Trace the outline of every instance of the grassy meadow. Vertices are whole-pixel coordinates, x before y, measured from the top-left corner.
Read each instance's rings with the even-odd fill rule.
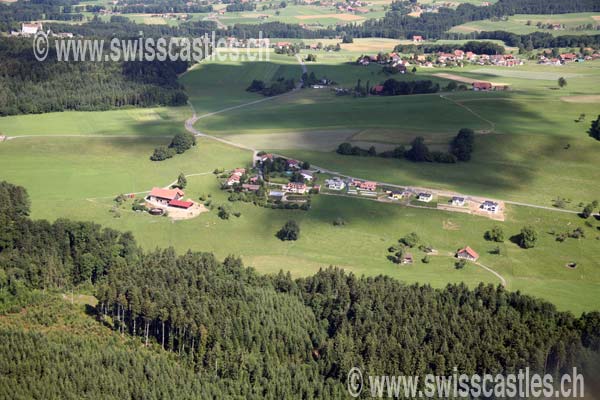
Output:
[[[114,197],[121,193],[142,192],[171,183],[181,171],[189,175],[186,196],[195,200],[210,193],[214,206],[229,202],[211,171],[249,165],[251,153],[204,138],[189,152],[157,164],[148,159],[154,147],[168,143],[173,133],[183,130],[183,121],[192,113],[190,108],[134,109],[93,113],[75,112],[0,118],[0,134],[22,137],[0,143],[0,178],[27,187],[32,199],[32,217],[52,220],[61,217],[93,221],[116,229],[132,231],[145,249],[172,245],[180,252],[190,249],[214,252],[220,257],[236,253],[262,273],[290,270],[294,276],[308,275],[327,265],[338,265],[360,275],[386,274],[408,282],[428,283],[436,287],[463,281],[472,286],[479,282],[500,283],[497,277],[472,263],[462,270],[455,269],[450,253],[467,244],[480,253],[482,263],[500,273],[507,281],[508,288],[539,296],[576,313],[600,308],[600,241],[597,221],[589,228],[577,215],[509,206],[506,221],[501,223],[507,237],[517,234],[524,225],[533,225],[539,234],[539,245],[525,251],[509,240],[501,245],[501,256],[489,253],[496,245],[485,241],[482,234],[496,223],[484,218],[457,213],[410,208],[364,200],[321,195],[314,198],[311,211],[269,210],[242,203],[228,203],[241,217],[221,221],[214,210],[191,220],[174,222],[167,218],[135,213],[126,205],[112,212]],[[449,81],[431,75],[439,71],[510,83],[514,90],[503,93],[454,92],[437,95],[356,98],[335,96],[326,89],[308,89],[201,119],[196,129],[289,155],[348,174],[400,184],[424,185],[547,205],[558,195],[571,199],[570,207],[599,198],[597,156],[600,145],[584,133],[598,108],[594,95],[599,92],[598,63],[586,63],[557,69],[529,65],[512,69],[470,67],[461,69],[420,71],[397,79],[433,79],[444,85]],[[272,55],[270,62],[205,62],[181,77],[194,108],[201,115],[263,98],[244,91],[253,79],[298,78],[302,71],[294,57]],[[332,150],[341,140],[386,147],[409,142],[415,135],[423,135],[433,147],[443,147],[456,131],[466,125],[478,131],[473,161],[456,165],[413,164],[404,161],[337,156]],[[307,71],[336,80],[341,86],[353,86],[357,80],[376,82],[386,79],[375,65],[363,68],[348,64],[359,52],[343,51],[339,53],[318,52],[318,63],[309,63]],[[415,265],[398,266],[386,260],[387,248],[412,231],[441,253],[426,264],[421,262],[422,252],[413,248]],[[275,238],[276,231],[290,218],[301,224],[301,239],[287,244]],[[585,238],[557,243],[552,232],[571,231],[579,226],[585,231]],[[567,76],[568,84],[565,89],[556,90],[556,75]],[[347,221],[345,227],[334,227],[332,222],[337,216]],[[587,114],[584,124],[572,121],[582,113]],[[577,269],[564,266],[576,261]]]
[[[482,281],[497,284],[499,279],[479,267],[470,264],[464,270],[456,270],[452,258],[444,255],[464,245],[470,245],[481,254],[481,262],[497,271],[507,279],[509,288],[549,299],[562,308],[577,312],[597,308],[600,288],[600,267],[597,263],[600,251],[594,230],[584,226],[587,238],[558,244],[548,232],[573,229],[584,224],[577,216],[511,207],[506,222],[500,224],[508,236],[516,234],[525,223],[535,226],[541,236],[538,247],[524,251],[508,241],[501,245],[502,256],[488,254],[494,245],[483,240],[483,232],[495,224],[488,219],[455,213],[407,208],[391,204],[321,195],[314,198],[310,212],[264,209],[242,203],[230,203],[232,210],[241,212],[241,217],[221,221],[214,210],[193,220],[173,222],[167,218],[134,213],[125,205],[115,213],[111,211],[115,194],[149,190],[153,186],[167,185],[181,171],[194,176],[189,177],[185,196],[193,199],[210,194],[214,205],[228,203],[211,170],[217,167],[230,168],[248,164],[250,154],[206,139],[200,140],[196,148],[165,162],[153,163],[148,160],[148,155],[161,138],[70,138],[66,140],[49,137],[19,139],[0,144],[0,167],[2,178],[27,187],[32,197],[34,218],[54,219],[60,217],[94,221],[116,229],[132,231],[145,248],[174,246],[180,253],[188,249],[211,251],[224,258],[229,253],[242,255],[245,261],[262,272],[271,273],[282,269],[289,270],[296,276],[311,274],[323,266],[338,265],[360,275],[387,274],[408,282],[426,282],[439,288],[450,282],[465,282],[473,286]],[[386,259],[386,249],[404,235],[416,231],[426,243],[440,251],[440,256],[431,257],[431,264],[421,263],[422,253],[414,248],[415,265],[398,267]],[[288,218],[298,220],[302,230],[300,241],[285,244],[274,237],[275,233]],[[334,227],[332,222],[335,217],[344,218],[346,227]],[[575,271],[564,266],[569,262],[578,262]],[[560,296],[554,290],[561,287]]]
[[[355,98],[351,96],[337,96],[328,89],[307,89],[287,95],[274,101],[268,101],[201,119],[196,126],[201,131],[231,139],[249,146],[273,150],[309,160],[315,164],[349,174],[395,183],[439,187],[549,206],[558,197],[569,199],[571,208],[600,197],[600,191],[595,183],[600,176],[598,170],[588,168],[593,163],[600,145],[586,134],[590,122],[598,113],[600,86],[600,63],[598,61],[555,67],[528,64],[514,68],[471,66],[462,68],[432,69],[420,68],[416,74],[394,75],[394,79],[431,79],[444,87],[450,82],[435,75],[444,72],[471,78],[506,83],[513,89],[507,92],[479,93],[470,91],[408,96]],[[380,150],[386,150],[400,144],[408,145],[415,136],[422,135],[433,148],[445,149],[450,139],[461,127],[469,127],[479,133],[476,138],[477,149],[470,163],[453,165],[418,165],[403,161],[374,158],[361,160],[351,157],[342,157],[332,153],[339,143],[347,141],[363,146],[373,145]],[[363,85],[380,83],[388,78],[377,65],[361,67],[351,64],[357,52],[341,51],[337,53],[317,52],[317,63],[307,63],[308,71],[332,79],[341,87],[353,87],[359,78]],[[193,92],[196,80],[217,81],[215,75],[221,67],[230,76],[241,76],[246,70],[244,63],[219,65],[208,63],[185,76],[191,84],[188,91]],[[299,68],[290,63],[294,57],[280,56],[263,64],[262,71],[276,71],[289,77],[298,77]],[[253,100],[262,97],[244,92],[245,86],[253,78],[249,75],[245,81],[229,83],[227,94]],[[558,89],[557,79],[563,75],[568,81],[566,88]],[[273,67],[282,57],[285,63],[277,70]],[[200,94],[212,89],[208,84],[199,89]],[[574,122],[581,114],[587,115],[583,122]],[[249,70],[262,67],[253,64]],[[230,73],[237,67],[240,73]]]

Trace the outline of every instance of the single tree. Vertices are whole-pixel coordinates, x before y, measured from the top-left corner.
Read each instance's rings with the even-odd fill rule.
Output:
[[[300,228],[296,221],[291,220],[286,222],[282,228],[278,231],[276,235],[280,240],[285,241],[293,241],[298,240],[300,232]]]
[[[567,81],[564,77],[560,77],[558,80],[558,86],[561,88],[565,87],[566,85],[567,87]]]
[[[597,120],[592,121],[590,129],[588,131],[589,135],[597,140],[600,140],[600,116],[599,114]]]
[[[490,230],[486,231],[484,235],[484,238],[489,241],[499,242],[503,242],[504,240],[504,233],[501,227],[499,226],[495,226]]]
[[[534,228],[530,226],[522,227],[519,237],[519,244],[522,248],[527,249],[535,247],[536,243],[537,243],[538,235]]]
[[[180,173],[177,180],[176,186],[180,188],[180,189],[184,189],[187,185],[187,180],[184,174],[182,173]]]

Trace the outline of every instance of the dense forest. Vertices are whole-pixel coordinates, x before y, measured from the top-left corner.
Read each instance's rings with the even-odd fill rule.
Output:
[[[94,110],[106,110],[126,106],[145,107],[157,105],[185,105],[187,98],[182,86],[177,80],[177,75],[186,70],[189,64],[183,62],[58,62],[52,48],[47,60],[39,63],[32,54],[30,39],[0,39],[0,116],[6,115],[73,110],[87,111]]]
[[[114,341],[102,346],[92,333],[100,326],[91,322],[73,338],[66,334],[26,332],[0,323],[0,391],[11,390],[23,397],[80,397],[127,398],[193,397],[282,398],[339,398],[344,395],[346,374],[352,366],[360,366],[364,373],[415,374],[452,374],[453,366],[464,372],[508,372],[527,366],[536,371],[554,374],[582,364],[600,350],[600,313],[589,313],[577,318],[568,313],[557,311],[551,304],[497,287],[482,285],[472,290],[463,285],[449,285],[444,289],[404,284],[385,276],[360,278],[331,266],[308,278],[293,280],[287,272],[265,277],[242,265],[241,259],[231,256],[220,262],[212,254],[190,252],[178,256],[173,249],[142,251],[130,233],[122,233],[93,224],[61,220],[52,223],[29,219],[29,199],[24,189],[2,181],[0,191],[0,255],[0,301],[2,313],[17,311],[33,302],[31,293],[40,290],[64,290],[81,285],[94,288],[98,303],[90,316],[138,344],[135,352]],[[156,351],[150,355],[140,344],[148,345]]]

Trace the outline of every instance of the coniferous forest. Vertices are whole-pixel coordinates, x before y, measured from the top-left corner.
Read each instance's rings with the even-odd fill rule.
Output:
[[[188,66],[185,62],[60,62],[51,54],[46,61],[40,62],[35,59],[31,49],[31,40],[0,39],[0,116],[7,115],[76,110],[80,111],[105,110],[127,106],[144,107],[159,105],[184,105],[188,99],[181,85],[177,80],[177,75],[185,71]]]
[[[269,276],[259,275],[233,255],[220,262],[212,254],[189,252],[178,256],[173,249],[142,251],[131,234],[118,232],[92,223],[58,220],[53,223],[29,219],[29,200],[25,189],[2,181],[0,189],[0,311],[7,316],[21,315],[25,323],[4,324],[0,330],[0,389],[21,398],[224,398],[339,398],[345,396],[345,377],[352,366],[361,366],[363,373],[416,375],[430,373],[451,375],[454,367],[466,372],[510,372],[529,366],[532,370],[556,375],[578,365],[582,368],[600,352],[600,312],[589,313],[578,317],[557,310],[551,304],[497,287],[481,285],[474,289],[452,284],[441,290],[426,286],[406,285],[386,276],[360,278],[331,266],[310,277],[295,280],[283,272]],[[67,292],[72,288],[90,287],[98,301],[81,323],[86,328],[52,329],[70,318],[65,300],[48,300],[47,292]],[[40,330],[30,329],[37,324],[46,327]]]

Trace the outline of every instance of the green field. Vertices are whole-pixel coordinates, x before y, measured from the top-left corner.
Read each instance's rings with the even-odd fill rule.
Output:
[[[597,26],[600,26],[600,21],[598,13],[572,13],[570,14],[540,15],[524,14],[519,14],[511,16],[504,20],[493,21],[488,19],[466,23],[452,28],[449,32],[466,33],[481,31],[492,31],[501,30],[511,32],[517,34],[526,34],[538,31],[550,33],[554,35],[591,35],[598,34]],[[564,28],[555,30],[542,27],[537,27],[538,22],[545,24],[563,24]],[[592,24],[592,29],[587,29],[588,24]]]
[[[289,269],[295,276],[309,275],[324,266],[337,265],[361,275],[387,274],[408,282],[419,282],[441,287],[450,282],[499,282],[498,278],[474,264],[457,271],[447,254],[467,244],[481,253],[481,262],[501,274],[507,281],[508,288],[539,296],[576,313],[600,308],[600,244],[596,221],[588,228],[577,215],[509,205],[506,222],[500,223],[508,237],[517,233],[525,225],[534,225],[540,236],[538,247],[525,251],[509,241],[501,244],[502,255],[489,254],[495,245],[483,239],[483,233],[495,224],[489,219],[457,213],[410,208],[365,200],[317,195],[309,212],[262,209],[242,202],[229,205],[242,216],[223,221],[212,211],[187,222],[135,213],[125,206],[112,213],[113,198],[120,193],[143,192],[172,182],[180,172],[190,175],[186,196],[194,199],[211,193],[214,205],[228,202],[211,170],[249,165],[252,153],[202,138],[193,150],[157,164],[148,159],[154,147],[167,143],[174,132],[181,131],[192,110],[186,107],[88,113],[78,112],[0,118],[0,133],[11,136],[41,135],[0,142],[0,178],[27,187],[32,199],[32,218],[54,219],[60,217],[94,221],[116,229],[132,231],[145,249],[173,245],[180,253],[188,249],[211,251],[222,257],[232,253],[241,255],[247,263],[266,273]],[[598,92],[598,63],[586,63],[557,69],[530,65],[513,69],[472,67],[446,72],[510,83],[515,89],[505,93],[450,93],[446,99],[436,95],[363,98],[337,97],[326,90],[302,90],[278,98],[200,119],[197,129],[283,153],[345,173],[388,182],[454,189],[471,194],[484,194],[545,205],[558,195],[571,199],[570,207],[599,198],[597,156],[600,146],[584,133],[598,109],[593,96]],[[274,56],[267,62],[206,62],[181,78],[199,115],[263,98],[244,91],[251,80],[299,76],[301,71],[294,57]],[[457,165],[412,164],[404,161],[337,156],[330,149],[342,140],[388,146],[408,142],[415,135],[424,135],[433,146],[442,146],[465,124],[481,132],[477,137],[473,161]],[[357,54],[346,51],[334,54],[319,53],[319,62],[307,68],[351,87],[358,80],[377,82],[384,79],[375,66],[362,69],[344,62]],[[415,265],[401,267],[388,262],[386,249],[412,230],[441,253],[428,264],[421,263],[422,253],[414,248]],[[283,244],[273,235],[288,218],[300,221],[301,240]],[[581,226],[587,237],[558,243],[550,232],[570,231]],[[555,91],[555,73],[569,77],[567,88]],[[418,71],[416,77],[446,81],[432,76],[438,70]],[[572,121],[583,111],[588,117],[582,125]],[[335,217],[344,218],[346,227],[333,227]],[[576,270],[565,267],[568,262],[578,262]]]
[[[415,75],[393,76],[397,79],[432,79],[444,86],[449,82],[432,74],[446,72],[470,78],[508,83],[514,89],[507,92],[486,93],[464,92],[409,96],[356,98],[336,96],[327,89],[307,89],[276,100],[241,108],[200,120],[196,127],[202,131],[229,138],[246,145],[286,152],[292,156],[304,157],[321,166],[354,175],[400,184],[411,184],[445,188],[549,206],[557,196],[572,199],[572,206],[600,197],[600,192],[597,186],[598,170],[588,169],[597,156],[598,144],[585,134],[590,121],[598,112],[600,85],[600,65],[598,61],[557,67],[528,64],[517,68],[483,67],[477,66],[458,69],[420,69]],[[382,150],[401,144],[408,144],[417,135],[424,136],[433,147],[444,148],[452,136],[462,127],[469,127],[481,133],[476,138],[478,148],[471,163],[441,167],[434,165],[417,165],[403,161],[369,159],[358,161],[354,158],[340,157],[330,152],[342,141],[350,141],[363,146],[373,145]],[[378,66],[360,67],[349,63],[356,53],[342,51],[338,53],[318,53],[318,63],[310,63],[307,68],[319,77],[327,77],[346,87],[354,86],[357,80],[374,85],[388,78]],[[221,68],[230,76],[240,76],[261,66],[207,64],[186,76],[189,82],[199,79],[211,81]],[[246,94],[244,87],[253,77],[246,74],[247,80],[238,83],[234,78],[227,88],[227,96],[254,99],[261,97]],[[288,57],[278,71],[289,76],[297,76],[299,68],[288,63],[294,58]],[[556,81],[561,75],[568,79],[567,87],[557,91]],[[273,60],[262,67],[262,71],[273,71]],[[588,117],[584,122],[574,122],[583,113]],[[211,90],[209,85],[202,85],[201,93]]]
[[[275,272],[282,268],[299,275],[311,274],[324,265],[338,265],[360,274],[372,275],[383,273],[408,281],[428,282],[437,287],[453,282],[464,281],[472,285],[480,281],[498,283],[498,278],[473,265],[463,270],[455,270],[450,257],[434,257],[429,265],[416,262],[413,266],[399,267],[386,260],[386,249],[404,234],[414,231],[441,253],[450,252],[467,243],[481,253],[483,263],[495,269],[507,279],[509,288],[518,289],[550,299],[562,307],[578,311],[597,308],[600,288],[599,246],[592,228],[585,228],[588,237],[559,244],[547,232],[583,225],[576,216],[510,208],[508,221],[502,224],[507,234],[515,234],[523,224],[533,224],[540,232],[540,246],[531,250],[523,250],[510,243],[503,244],[504,254],[500,256],[486,254],[494,246],[483,240],[483,232],[494,224],[485,218],[431,210],[419,210],[364,200],[322,196],[315,199],[313,208],[310,212],[266,210],[247,204],[233,203],[232,208],[242,213],[241,217],[223,221],[213,211],[192,220],[173,223],[167,218],[134,213],[124,206],[117,217],[109,211],[113,204],[112,199],[118,193],[149,190],[153,185],[166,185],[181,171],[190,174],[209,172],[216,167],[228,168],[248,164],[250,153],[230,148],[205,139],[194,149],[169,161],[157,164],[149,161],[147,156],[160,139],[122,138],[73,138],[66,140],[47,138],[25,138],[3,143],[0,147],[2,178],[27,187],[32,197],[34,218],[66,217],[92,221],[121,230],[131,230],[145,248],[173,246],[180,252],[189,248],[214,252],[221,258],[230,253],[241,254],[249,264],[264,272]],[[218,189],[217,180],[210,174],[188,178],[187,196],[192,198],[211,193],[215,204],[226,203],[226,195]],[[302,227],[302,239],[294,243],[281,243],[273,234],[289,218],[297,219]],[[344,228],[335,228],[330,221],[339,216],[348,221]],[[577,270],[570,270],[563,265],[573,260],[579,263]],[[570,293],[557,296],[554,288],[559,286]],[[415,259],[420,260],[422,253],[414,249]]]

